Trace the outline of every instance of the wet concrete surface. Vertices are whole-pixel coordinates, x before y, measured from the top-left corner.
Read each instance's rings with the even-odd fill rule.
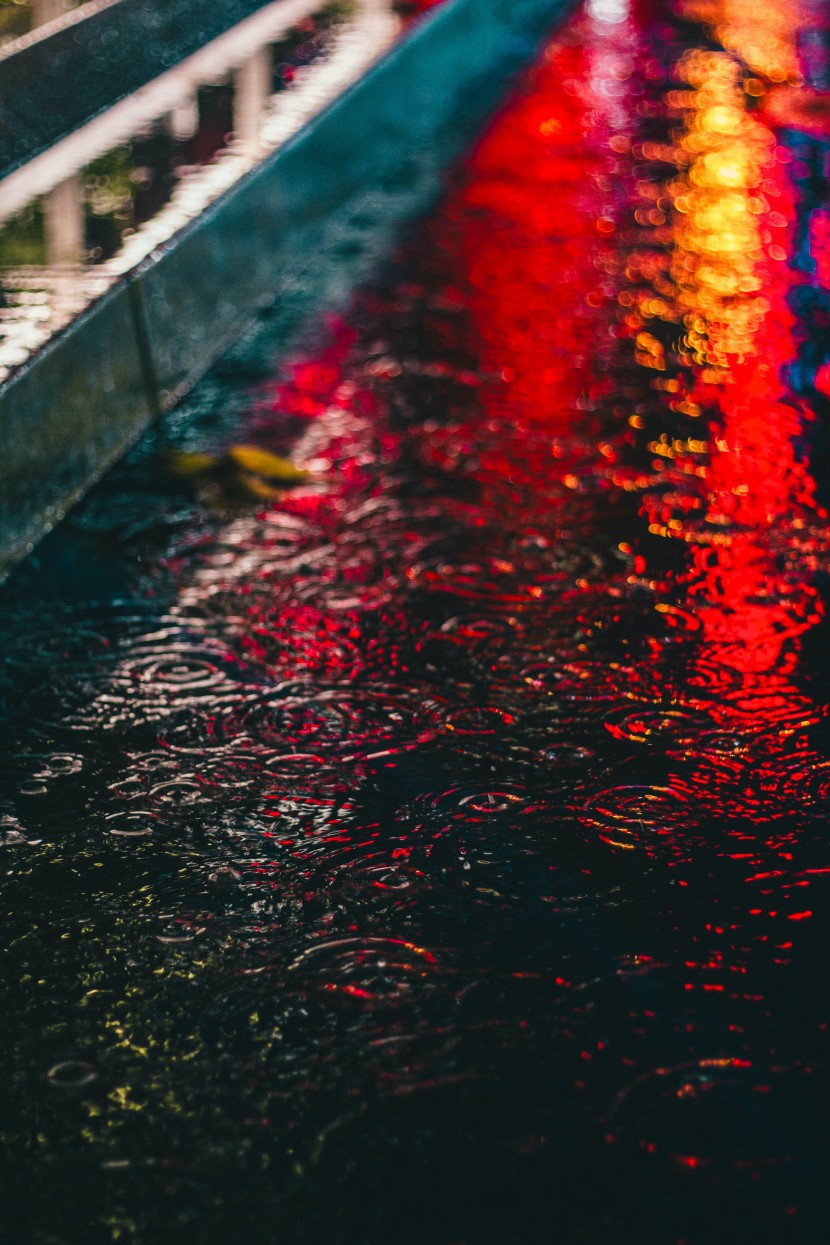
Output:
[[[97,1241],[518,1243],[814,1241],[826,1218],[828,815],[830,796],[826,644],[830,239],[821,23],[785,4],[619,5],[596,0],[571,20],[453,178],[446,195],[340,314],[314,318],[288,353],[275,351],[264,324],[97,489],[3,590],[5,1025],[2,1125],[8,1156],[3,1213],[8,1241],[73,1245]]]

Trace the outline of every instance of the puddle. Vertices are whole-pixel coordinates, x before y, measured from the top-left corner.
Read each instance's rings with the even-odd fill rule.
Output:
[[[11,1155],[3,1209],[10,1241],[164,1241],[516,1243],[819,1240],[825,1179],[828,734],[824,618],[829,558],[826,473],[829,347],[827,30],[815,5],[680,4],[592,0],[553,41],[454,177],[434,215],[416,224],[342,315],[314,322],[290,356],[256,339],[239,348],[52,535],[4,587],[2,826],[6,928],[3,1138]],[[300,468],[292,482],[268,454]]]

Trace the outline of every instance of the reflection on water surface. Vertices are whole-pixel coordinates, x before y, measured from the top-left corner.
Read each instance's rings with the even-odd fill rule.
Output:
[[[340,319],[312,327],[302,350],[254,376],[250,344],[102,486],[6,589],[4,801],[0,810],[7,920],[4,1136],[13,1155],[4,1209],[12,1239],[55,1242],[130,1240],[412,1242],[815,1240],[824,1216],[827,892],[830,765],[822,646],[828,553],[825,470],[828,375],[827,158],[817,9],[692,3],[676,18],[660,5],[593,3],[555,39],[457,175],[445,200]],[[236,444],[290,458],[308,473],[289,486]]]

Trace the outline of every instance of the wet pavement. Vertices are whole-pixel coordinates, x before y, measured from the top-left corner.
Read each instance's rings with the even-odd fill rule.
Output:
[[[669,8],[596,0],[567,24],[454,178],[445,198],[340,316],[313,321],[289,357],[243,345],[88,499],[3,589],[4,1057],[4,1241],[65,1245],[115,1241],[479,1245],[546,1242],[820,1241],[826,1219],[830,749],[826,643],[830,250],[826,33],[809,7],[733,0]]]

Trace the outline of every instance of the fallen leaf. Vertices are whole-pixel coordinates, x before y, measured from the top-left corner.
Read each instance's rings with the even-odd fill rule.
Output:
[[[296,466],[291,460],[252,446],[232,446],[227,452],[225,458],[232,464],[243,471],[271,481],[288,482],[297,482],[308,478],[308,472]]]

